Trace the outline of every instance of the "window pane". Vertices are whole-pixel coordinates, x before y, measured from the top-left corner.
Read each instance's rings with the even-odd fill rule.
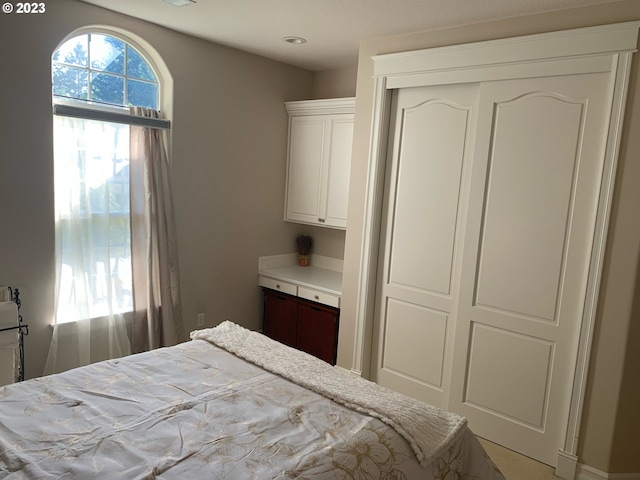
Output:
[[[85,34],[66,41],[52,56],[52,73],[53,95],[82,100],[87,100],[121,106],[138,106],[157,109],[159,90],[156,76],[147,60],[131,46],[119,39],[108,35],[98,34]]]
[[[125,43],[117,38],[103,35],[91,34],[90,39],[91,67],[92,69],[110,72],[124,75]]]
[[[54,117],[55,195],[58,230],[60,234],[61,264],[60,298],[57,315],[57,322],[79,320],[104,316],[110,313],[133,311],[129,214],[129,127],[126,125],[64,117]]]
[[[157,85],[132,80],[128,80],[127,85],[127,97],[129,105],[138,106],[154,109],[157,109],[157,105],[158,89]]]
[[[73,38],[64,43],[59,49],[55,51],[52,57],[53,61],[66,63],[79,66],[86,67],[88,66],[88,35],[82,35]]]
[[[52,72],[53,94],[55,95],[87,100],[88,96],[88,71],[84,69],[54,63],[52,66]]]
[[[153,82],[157,82],[156,76],[148,63],[137,51],[130,46],[127,46],[127,76],[147,80]]]
[[[101,73],[91,73],[91,100],[115,105],[124,105],[124,78],[118,76]]]

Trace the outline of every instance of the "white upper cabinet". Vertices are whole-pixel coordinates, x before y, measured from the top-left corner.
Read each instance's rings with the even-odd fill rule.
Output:
[[[285,220],[290,221],[342,229],[346,229],[349,179],[354,118],[355,98],[334,99],[286,102],[285,106],[289,115],[289,133],[285,211]]]

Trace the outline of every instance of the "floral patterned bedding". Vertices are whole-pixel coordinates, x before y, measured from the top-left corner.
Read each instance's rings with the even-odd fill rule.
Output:
[[[290,479],[327,480],[331,479],[440,480],[505,480],[467,427],[442,453],[425,467],[421,467],[407,441],[379,419],[357,412],[237,357],[203,340],[194,340],[179,345],[92,365],[67,372],[0,388],[0,479],[24,479]]]

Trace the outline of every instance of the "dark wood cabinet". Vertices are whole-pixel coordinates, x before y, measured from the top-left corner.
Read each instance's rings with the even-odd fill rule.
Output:
[[[264,289],[264,333],[268,336],[280,342],[292,347],[297,348],[298,317],[298,304],[288,295],[266,289]]]
[[[313,355],[333,365],[336,363],[339,316],[339,309],[278,292],[264,287],[264,333],[275,340]]]

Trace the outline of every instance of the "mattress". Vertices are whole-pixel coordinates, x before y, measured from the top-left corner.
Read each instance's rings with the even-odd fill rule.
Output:
[[[103,362],[62,373],[0,388],[0,478],[7,479],[254,479],[330,479],[447,480],[467,478],[505,480],[464,422],[451,422],[450,428],[436,427],[439,435],[422,437],[429,425],[408,426],[396,415],[372,411],[316,385],[299,385],[292,373],[274,371],[242,358],[243,350],[269,349],[277,359],[273,363],[286,365],[290,354],[297,370],[305,362],[320,370],[335,371],[338,385],[347,380],[345,374],[357,379],[352,390],[362,381],[368,396],[377,394],[375,385],[260,335],[227,322],[218,329],[197,332],[189,342],[120,359]],[[243,345],[229,346],[224,332],[241,332]],[[396,399],[401,404],[413,405],[414,400],[381,390],[381,398]],[[440,412],[427,406],[427,417]],[[262,347],[247,342],[250,337]]]

